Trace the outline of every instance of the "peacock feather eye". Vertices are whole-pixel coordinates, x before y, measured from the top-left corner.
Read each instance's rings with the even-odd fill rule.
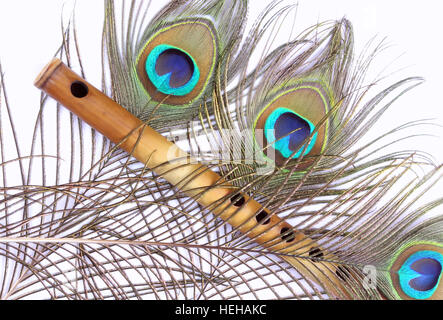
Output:
[[[272,143],[272,147],[277,151],[285,158],[299,158],[301,154],[306,155],[310,152],[315,144],[317,133],[316,133],[307,146],[302,143],[307,140],[314,131],[315,127],[309,120],[305,119],[292,110],[285,108],[278,108],[272,112],[265,122],[264,133],[267,141]]]
[[[443,264],[443,250],[430,245],[424,246],[416,246],[405,251],[397,259],[394,270],[398,270],[393,279],[394,286],[401,295],[411,299],[430,299],[437,295],[437,291],[441,291],[440,284],[442,276]]]
[[[431,297],[434,293],[441,279],[443,262],[443,255],[437,252],[429,251],[420,251],[413,254],[408,258],[399,271],[399,279],[402,290],[410,297],[416,299],[426,299]]]
[[[200,77],[200,73],[197,65],[193,58],[186,52],[178,48],[168,45],[159,45],[152,50],[146,61],[146,71],[149,78],[153,85],[162,93],[167,95],[184,96],[192,91],[195,87]]]
[[[136,68],[138,78],[147,93],[154,101],[176,106],[187,105],[203,94],[207,88],[215,67],[217,54],[217,42],[216,35],[211,21],[203,19],[196,20],[183,21],[162,28],[149,39],[137,59]]]
[[[326,140],[327,122],[323,121],[329,107],[327,95],[319,83],[304,83],[281,94],[271,101],[261,112],[257,117],[254,126],[254,136],[258,145],[263,151],[264,155],[275,162],[277,166],[282,166],[289,160],[297,159],[303,156],[318,155],[323,150]],[[307,167],[314,161],[312,159],[303,159],[299,166],[300,170]]]

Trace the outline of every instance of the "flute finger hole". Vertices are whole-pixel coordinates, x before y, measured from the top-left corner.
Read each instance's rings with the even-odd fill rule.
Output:
[[[282,228],[281,232],[280,232],[282,240],[286,241],[288,243],[292,242],[295,238],[295,235],[293,231],[290,231],[290,229],[285,227],[286,228]],[[288,232],[289,231],[291,232]]]
[[[234,206],[239,207],[240,207],[246,202],[245,197],[240,194],[237,194],[231,198],[231,202]]]
[[[270,215],[264,210],[262,210],[256,217],[256,219],[259,224],[266,225],[270,223],[271,221],[271,219],[267,217]]]
[[[322,253],[321,249],[314,247],[315,248],[311,248],[309,252],[309,256],[311,257],[313,261],[317,261],[324,256],[323,251]]]
[[[83,98],[87,96],[89,92],[89,90],[86,84],[80,81],[76,81],[72,83],[71,88],[71,92],[74,97],[79,98]]]
[[[350,269],[345,266],[339,266],[336,271],[336,275],[343,280],[347,280],[350,276]]]

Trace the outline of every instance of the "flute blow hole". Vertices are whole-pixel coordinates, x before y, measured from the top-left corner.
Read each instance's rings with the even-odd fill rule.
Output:
[[[74,97],[79,98],[83,98],[87,96],[89,92],[88,86],[84,83],[80,81],[76,81],[72,83],[71,88],[71,92]]]

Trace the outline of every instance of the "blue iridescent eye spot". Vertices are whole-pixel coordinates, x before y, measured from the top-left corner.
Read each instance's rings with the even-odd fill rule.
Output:
[[[414,299],[426,299],[431,297],[435,292],[441,279],[443,262],[443,255],[437,252],[424,250],[426,251],[419,251],[411,255],[403,264],[399,271],[399,277],[400,285],[405,294]]]
[[[269,143],[272,143],[273,148],[281,153],[286,158],[291,157],[295,159],[300,157],[304,149],[305,149],[304,155],[306,155],[311,151],[315,144],[317,136],[316,132],[306,148],[302,143],[306,141],[315,130],[315,126],[308,120],[302,117],[290,109],[284,108],[278,108],[270,114],[265,123],[264,129],[266,138]]]
[[[178,88],[183,86],[187,84],[191,79],[194,72],[194,67],[192,59],[187,55],[181,51],[174,49],[169,49],[162,52],[157,59],[156,66],[156,73],[161,76],[170,73],[170,80],[169,84],[171,88]]]
[[[164,94],[178,96],[183,96],[189,94],[196,86],[200,78],[200,72],[196,63],[190,54],[176,47],[162,44],[154,48],[149,55],[146,61],[146,71],[149,78],[155,87]]]

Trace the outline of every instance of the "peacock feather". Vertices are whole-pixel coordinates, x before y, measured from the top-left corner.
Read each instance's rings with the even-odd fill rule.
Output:
[[[350,19],[319,22],[278,44],[274,37],[285,32],[285,22],[299,31],[292,14],[304,9],[271,1],[255,21],[248,21],[248,0],[222,1],[172,0],[156,13],[151,1],[103,1],[102,60],[101,90],[131,113],[190,154],[190,159],[217,173],[230,188],[228,208],[218,214],[219,203],[203,206],[199,199],[224,184],[201,188],[189,197],[180,186],[167,182],[168,172],[159,172],[119,148],[124,142],[114,144],[43,93],[35,108],[38,112],[29,149],[19,142],[12,115],[21,107],[9,100],[3,70],[1,74],[0,147],[2,185],[0,199],[0,296],[4,299],[304,299],[442,299],[443,235],[442,197],[421,202],[441,181],[441,167],[419,148],[392,151],[389,147],[403,140],[413,141],[411,131],[426,127],[427,121],[416,121],[374,133],[378,121],[410,91],[424,81],[418,77],[405,77],[378,90],[379,79],[366,78],[375,59],[385,48],[382,44],[369,44],[360,56],[355,54],[354,32]],[[86,78],[87,70],[75,16],[62,23],[62,43],[54,55]],[[238,226],[232,223],[253,198],[263,207]],[[81,83],[73,83],[71,90],[78,98],[89,95]]]
[[[160,130],[165,127],[165,123],[186,121],[197,114],[200,105],[211,101],[214,80],[220,68],[235,70],[242,53],[238,57],[232,56],[234,51],[239,45],[246,18],[247,8],[247,1],[196,1],[191,4],[185,1],[175,1],[166,6],[146,24],[139,16],[140,12],[149,11],[149,6],[141,3],[132,5],[126,28],[127,32],[122,35],[121,46],[117,38],[115,5],[113,1],[105,1],[106,16],[105,29],[107,56],[116,97],[121,103],[142,119],[156,116],[158,120],[150,124]],[[237,72],[230,72],[229,78],[235,77]],[[248,51],[245,46],[240,51]],[[135,14],[136,7],[139,13]]]

